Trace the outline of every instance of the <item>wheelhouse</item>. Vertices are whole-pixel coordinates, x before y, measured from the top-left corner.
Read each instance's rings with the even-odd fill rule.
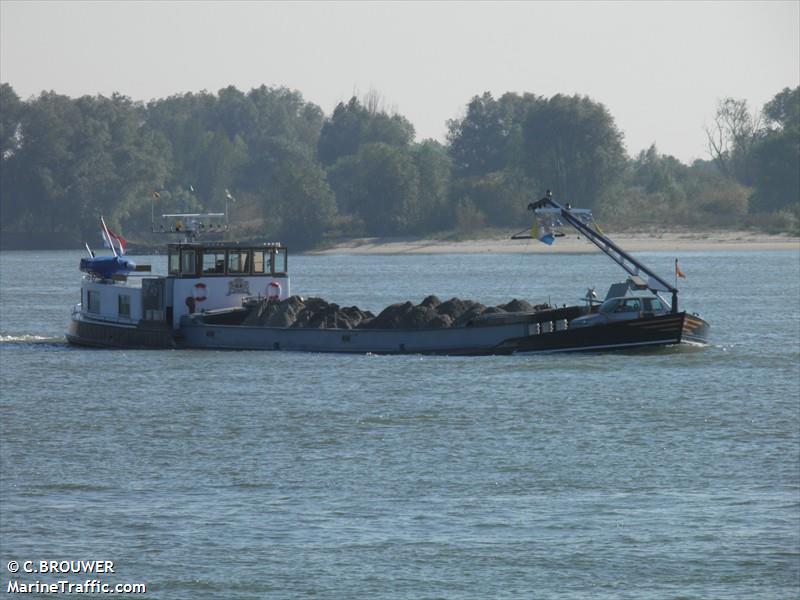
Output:
[[[251,246],[227,242],[185,242],[168,245],[168,271],[170,276],[178,278],[219,277],[250,277],[254,276],[275,277],[285,277],[288,273],[288,252],[286,247],[276,243],[268,243],[256,246]]]

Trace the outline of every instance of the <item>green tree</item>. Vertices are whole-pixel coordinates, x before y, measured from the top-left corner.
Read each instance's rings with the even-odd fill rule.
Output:
[[[292,161],[284,166],[276,177],[274,186],[280,191],[281,201],[278,209],[282,218],[280,233],[283,242],[301,248],[313,247],[322,240],[323,234],[330,225],[336,212],[334,196],[326,180],[324,170],[316,163],[309,161]]]
[[[800,86],[792,90],[787,87],[776,95],[763,109],[766,125],[764,133],[754,145],[751,154],[751,166],[755,191],[751,200],[751,211],[773,211],[791,208],[797,213],[800,202]]]
[[[246,143],[238,133],[231,139],[223,127],[219,126],[211,138],[207,149],[199,159],[199,172],[193,185],[206,192],[208,200],[220,199],[224,198],[226,189],[239,187],[241,182],[238,176],[240,171],[247,163],[249,157]]]
[[[15,153],[15,160],[18,173],[14,197],[21,207],[15,214],[15,222],[3,224],[29,232],[63,232],[65,228],[74,226],[74,218],[65,218],[71,211],[63,205],[71,192],[71,167],[74,161],[75,132],[82,122],[80,111],[70,99],[52,92],[48,92],[29,102],[19,124],[19,146]]]
[[[0,86],[0,159],[7,159],[16,151],[19,146],[20,138],[19,138],[21,119],[25,106],[13,89],[11,85],[3,82]]]
[[[194,187],[199,198],[205,203],[211,200],[212,190],[205,187],[207,180],[205,156],[214,142],[216,98],[205,91],[197,94],[191,93],[177,95],[151,102],[147,105],[145,117],[149,129],[159,134],[169,141],[171,160],[170,178],[152,184],[159,183],[169,190]]]
[[[559,94],[529,109],[523,129],[526,154],[525,169],[528,176],[551,189],[557,197],[574,205],[589,207],[622,177],[627,161],[627,157],[623,143],[623,137],[606,107],[584,96],[564,96]]]
[[[362,145],[352,164],[356,166],[351,172],[356,180],[348,187],[352,196],[347,200],[353,212],[362,218],[370,234],[375,235],[394,235],[412,232],[421,224],[423,215],[419,202],[419,176],[412,156],[405,150],[380,143]]]
[[[339,103],[335,108],[330,118],[326,120],[321,130],[318,145],[318,156],[323,165],[330,166],[342,157],[356,154],[363,144],[380,143],[397,147],[407,147],[414,139],[414,128],[409,121],[400,115],[392,115],[378,110],[378,106],[374,104],[369,108],[364,106],[356,97],[352,97],[347,104]]]
[[[685,201],[685,194],[682,183],[686,180],[688,168],[674,157],[659,154],[654,143],[647,151],[642,151],[631,164],[631,171],[630,184],[642,187],[648,194],[659,193],[676,201]]]
[[[0,86],[0,220],[5,225],[17,221],[24,207],[20,199],[17,195],[18,187],[16,180],[18,169],[17,151],[19,150],[21,139],[21,124],[26,106],[19,98],[10,85],[3,82]]]
[[[114,227],[135,211],[152,180],[164,176],[168,168],[168,147],[163,139],[153,135],[143,123],[143,107],[120,94],[110,98],[86,96],[75,100],[51,92],[42,94],[26,104],[16,135],[18,146],[13,154],[14,169],[18,175],[12,182],[13,190],[4,190],[2,202],[13,199],[12,211],[4,212],[4,230],[69,234],[76,238],[96,235],[98,215],[103,214]]]
[[[800,85],[792,90],[787,87],[780,92],[769,102],[763,107],[763,112],[766,123],[765,124],[769,132],[783,131],[788,129],[800,127]]]
[[[506,93],[496,101],[488,91],[480,96],[474,96],[467,107],[465,117],[448,121],[449,153],[453,162],[454,178],[452,185],[452,199],[457,220],[473,224],[480,221],[480,215],[495,226],[515,226],[525,219],[525,207],[534,197],[536,190],[534,181],[525,171],[526,161],[524,127],[528,113],[545,102],[537,95]],[[471,215],[468,220],[464,215]]]
[[[501,227],[515,227],[530,220],[525,210],[527,206],[535,197],[535,193],[538,188],[536,183],[519,170],[507,169],[480,176],[457,179],[453,184],[453,195],[458,206],[474,207],[483,214],[490,225]]]
[[[452,226],[450,221],[452,217],[449,197],[451,180],[451,162],[446,150],[441,144],[432,140],[427,140],[412,148],[412,155],[418,175],[418,201],[420,213],[419,224],[422,229],[429,231],[448,228]]]
[[[449,151],[456,174],[460,177],[479,177],[489,173],[503,170],[510,166],[518,168],[524,161],[524,152],[522,130],[528,111],[540,104],[543,100],[533,94],[518,95],[513,93],[507,93],[496,101],[488,91],[481,96],[474,96],[468,105],[465,117],[448,121],[448,135]]]
[[[324,116],[320,108],[305,101],[299,92],[280,87],[261,86],[244,93],[231,85],[220,90],[217,96],[205,92],[172,97],[148,104],[148,123],[171,141],[175,165],[171,177],[164,184],[173,191],[184,190],[174,198],[190,195],[208,209],[219,210],[226,189],[236,189],[239,201],[236,210],[252,220],[257,215],[266,231],[277,233],[281,220],[280,195],[275,186],[281,171],[294,161],[302,163],[313,162]]]
[[[360,175],[361,171],[359,155],[348,155],[339,158],[335,163],[327,168],[327,180],[335,195],[338,212],[342,214],[356,214],[360,205],[361,186]]]

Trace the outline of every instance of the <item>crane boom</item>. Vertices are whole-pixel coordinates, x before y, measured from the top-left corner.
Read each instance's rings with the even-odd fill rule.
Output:
[[[575,216],[569,206],[564,207],[552,199],[553,195],[549,194],[537,202],[530,204],[528,208],[536,213],[540,211],[548,211],[548,207],[557,210],[563,221],[570,225],[592,242],[596,246],[631,275],[639,276],[640,272],[648,275],[647,288],[656,293],[660,291],[666,291],[672,294],[672,304],[671,308],[673,313],[678,312],[678,289],[670,284],[642,263],[629,254],[612,241],[609,237],[595,230]]]

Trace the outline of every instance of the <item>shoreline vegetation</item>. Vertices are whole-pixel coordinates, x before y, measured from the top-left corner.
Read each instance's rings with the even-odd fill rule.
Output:
[[[224,211],[229,240],[280,240],[296,251],[315,251],[336,239],[411,240],[418,251],[436,251],[468,236],[485,237],[484,232],[520,230],[532,221],[526,207],[550,190],[557,201],[590,210],[606,231],[685,231],[724,230],[800,236],[800,87],[778,91],[761,109],[752,110],[745,101],[727,97],[718,104],[712,123],[707,127],[708,159],[686,164],[652,146],[632,157],[612,113],[601,103],[583,94],[542,96],[532,92],[476,95],[454,110],[454,118],[446,122],[446,141],[418,140],[414,125],[375,92],[337,104],[330,113],[303,98],[301,91],[263,85],[245,92],[231,85],[216,92],[184,93],[144,103],[119,94],[73,98],[52,91],[22,100],[7,82],[0,84],[0,249],[72,248],[98,244],[100,215],[111,229],[133,243],[131,249],[152,251],[164,241],[151,234],[159,215],[190,215],[210,221]],[[411,251],[387,241],[389,253]],[[369,242],[349,243],[364,252]],[[455,244],[459,252],[470,244]]]

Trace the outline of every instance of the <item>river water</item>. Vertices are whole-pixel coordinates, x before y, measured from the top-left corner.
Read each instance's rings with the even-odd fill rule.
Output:
[[[8,560],[114,560],[114,575],[95,577],[112,582],[145,582],[152,598],[796,598],[800,593],[800,253],[682,253],[682,303],[711,322],[713,346],[698,350],[669,349],[636,353],[493,357],[350,356],[260,352],[86,350],[67,347],[62,338],[72,305],[79,300],[78,252],[0,252],[0,583],[93,579],[90,575],[8,574]],[[621,276],[616,266],[601,255],[484,255],[292,256],[292,292],[376,311],[393,302],[455,296],[496,304],[518,296],[534,302],[575,303],[591,284],[601,293]],[[672,274],[673,255],[645,252],[638,256],[660,273]],[[147,257],[157,269],[163,273],[164,257]]]

